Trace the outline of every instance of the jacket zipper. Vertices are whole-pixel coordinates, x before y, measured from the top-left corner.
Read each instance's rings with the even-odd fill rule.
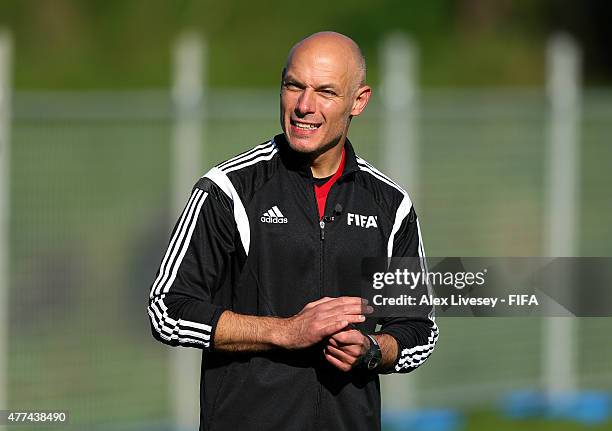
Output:
[[[324,269],[324,261],[325,263],[324,254],[325,249],[324,247],[326,222],[330,223],[334,220],[333,217],[325,216],[319,220],[320,236],[320,275],[319,294],[319,298],[323,297],[324,289],[324,278],[325,274]],[[318,389],[316,405],[316,409],[315,430],[319,430],[320,415],[321,415],[320,411],[322,403],[321,404],[322,394],[322,386],[323,385],[319,384]]]
[[[324,251],[325,229],[325,217],[320,218],[318,211],[318,205],[316,195],[316,191],[314,194],[315,212],[317,219],[319,219],[320,255],[320,269],[319,292],[318,299],[323,298],[324,286]],[[321,403],[322,395],[322,387],[320,383],[318,385],[316,402],[315,407],[315,431],[319,429]],[[312,191],[314,192],[314,186]]]
[[[320,273],[319,294],[319,298],[323,297],[324,283],[324,250],[325,228],[325,223],[324,219],[320,219],[319,223],[320,233]],[[320,415],[321,402],[322,394],[322,387],[319,382],[318,386],[316,402],[315,419],[315,430],[319,429]]]
[[[319,294],[319,298],[323,296],[324,286],[324,251],[325,229],[325,222],[324,218],[319,221],[320,233],[320,275]]]
[[[324,293],[324,274],[325,276],[324,267],[324,252],[325,250],[324,246],[326,221],[332,223],[333,219],[325,215],[325,208],[324,210],[324,214],[322,218],[319,216],[316,196],[315,192],[315,209],[316,215],[319,220],[320,244],[320,275],[319,294],[319,298],[322,298]],[[321,413],[320,414],[322,395],[322,385],[319,383],[317,395],[315,415],[315,430],[317,430],[321,427],[319,425]]]

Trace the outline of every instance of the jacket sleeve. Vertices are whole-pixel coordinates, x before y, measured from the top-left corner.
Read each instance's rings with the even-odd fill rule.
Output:
[[[381,328],[379,333],[390,334],[397,340],[399,349],[397,358],[393,368],[387,372],[409,373],[424,363],[433,351],[438,338],[439,332],[435,319],[433,306],[429,307],[418,307],[418,312],[408,317],[389,317],[380,319]],[[419,262],[420,267],[417,271],[427,272],[427,268],[419,224],[415,211],[406,196],[397,212],[394,232],[389,244],[389,257],[419,257],[414,260]],[[428,283],[425,287],[431,294],[431,287]]]
[[[231,202],[221,189],[213,182],[203,177],[193,188],[190,198],[174,228],[166,251],[150,291],[148,313],[153,336],[162,343],[174,346],[194,347],[211,350],[217,322],[224,309],[213,303],[214,294],[222,286],[227,275],[228,262],[234,249],[235,225],[231,211]]]

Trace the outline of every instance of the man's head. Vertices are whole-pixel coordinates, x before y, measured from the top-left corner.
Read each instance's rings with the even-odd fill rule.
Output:
[[[344,143],[352,117],[360,114],[367,104],[372,91],[365,83],[365,60],[357,44],[346,36],[332,32],[322,32],[313,34],[299,42],[291,49],[282,75],[280,112],[282,129],[292,149],[299,152],[316,156],[339,144]]]

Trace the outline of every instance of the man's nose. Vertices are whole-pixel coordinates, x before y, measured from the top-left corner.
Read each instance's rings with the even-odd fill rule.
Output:
[[[296,114],[303,116],[310,113],[314,113],[316,110],[316,103],[314,90],[310,88],[306,88],[301,94],[298,100],[296,108]]]

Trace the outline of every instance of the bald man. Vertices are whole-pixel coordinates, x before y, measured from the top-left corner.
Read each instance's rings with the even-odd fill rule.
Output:
[[[439,335],[431,307],[415,317],[369,318],[373,310],[360,293],[361,259],[368,257],[414,256],[424,258],[419,223],[408,195],[402,188],[356,154],[347,137],[352,118],[363,113],[373,90],[365,83],[366,67],[362,52],[353,40],[336,32],[319,32],[308,37],[292,47],[282,73],[280,115],[282,134],[212,168],[198,181],[176,226],[150,292],[148,312],[154,337],[165,344],[202,349],[201,404],[200,430],[380,430],[379,373],[408,373],[422,364],[432,352]]]

